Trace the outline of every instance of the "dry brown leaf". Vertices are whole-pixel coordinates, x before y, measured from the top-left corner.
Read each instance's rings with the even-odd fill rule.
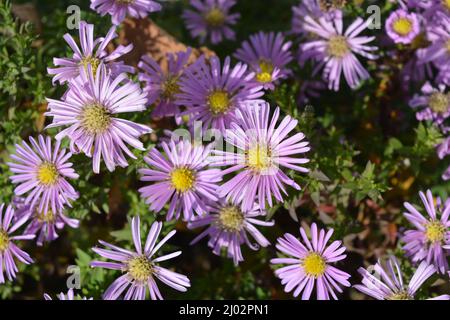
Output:
[[[11,9],[13,13],[17,18],[23,22],[31,22],[35,27],[37,32],[40,33],[42,29],[42,25],[41,22],[40,17],[34,4],[32,3],[26,3],[24,4],[12,4],[12,8]]]
[[[149,55],[160,64],[164,71],[167,69],[167,53],[174,53],[180,51],[186,51],[187,46],[176,39],[149,19],[136,19],[128,18],[123,22],[123,27],[119,33],[120,44],[127,45],[131,43],[134,45],[134,49],[125,57],[125,63],[136,66],[142,55]],[[202,47],[198,49],[193,48],[189,63],[191,63],[201,55],[204,54],[207,58],[216,54],[207,48]]]

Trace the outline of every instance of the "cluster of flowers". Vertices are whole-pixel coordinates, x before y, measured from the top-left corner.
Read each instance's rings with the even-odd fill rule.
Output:
[[[207,227],[191,243],[208,236],[208,246],[219,256],[223,249],[236,265],[243,260],[242,244],[255,251],[271,244],[255,226],[270,227],[275,223],[265,220],[266,209],[283,200],[287,185],[300,191],[300,187],[288,174],[295,171],[306,174],[308,159],[301,156],[311,149],[302,132],[292,133],[299,122],[287,115],[281,119],[279,107],[274,110],[262,99],[265,90],[273,90],[280,80],[292,74],[285,66],[292,60],[291,45],[281,34],[261,32],[250,37],[234,55],[240,62],[233,65],[230,58],[201,57],[189,65],[191,50],[168,55],[168,70],[164,70],[150,56],[143,56],[139,64],[139,80],[146,84],[143,90],[127,76],[137,71],[118,59],[132,50],[133,46],[118,46],[109,54],[106,48],[117,35],[113,26],[106,36],[94,39],[94,26],[81,21],[79,28],[79,44],[67,33],[64,38],[74,53],[71,58],[54,58],[55,68],[48,69],[55,83],[67,84],[67,90],[60,100],[48,99],[48,116],[53,118],[47,128],[64,127],[55,137],[54,148],[50,137],[30,138],[31,146],[25,142],[17,146],[9,164],[17,198],[3,216],[3,204],[0,213],[0,283],[4,282],[3,269],[10,281],[15,278],[17,270],[13,257],[24,263],[32,263],[31,257],[16,246],[15,241],[37,238],[40,245],[57,237],[56,230],[66,225],[77,228],[78,222],[65,216],[64,212],[79,196],[67,180],[79,178],[69,161],[73,153],[82,153],[91,158],[94,173],[99,173],[102,160],[109,171],[128,166],[127,157],[136,158],[128,146],[145,151],[139,137],[152,131],[149,127],[118,117],[123,113],[144,111],[149,105],[155,105],[152,117],[174,117],[178,124],[187,119],[187,126],[193,131],[199,122],[203,131],[212,131],[216,137],[223,137],[227,145],[225,152],[216,141],[205,146],[190,139],[176,139],[173,132],[143,158],[148,166],[138,171],[145,186],[138,190],[152,212],[158,213],[167,208],[166,220],[181,219],[191,228]],[[357,36],[368,27],[369,22],[358,18],[344,31],[341,9],[323,11],[318,1],[303,1],[294,11],[293,31],[305,41],[299,48],[298,63],[312,62],[316,73],[322,70],[320,83],[327,83],[329,88],[338,91],[342,74],[350,87],[355,88],[369,76],[355,54],[374,60],[376,47],[366,45],[375,37]],[[418,267],[408,286],[404,285],[398,262],[392,256],[386,269],[381,262],[375,265],[376,275],[362,268],[363,283],[354,287],[377,299],[413,299],[420,285],[436,272],[448,273],[447,251],[450,247],[450,201],[435,203],[430,191],[420,195],[429,217],[425,217],[409,203],[405,203],[405,217],[418,229],[406,231],[403,238],[407,254]],[[316,287],[317,299],[337,299],[337,293],[350,286],[349,274],[332,265],[346,258],[344,245],[337,240],[328,245],[334,231],[320,229],[313,223],[308,234],[304,228],[300,229],[301,241],[289,233],[279,238],[276,247],[282,256],[271,261],[275,266],[287,264],[275,271],[287,291],[308,300]],[[161,267],[159,263],[179,256],[181,251],[155,257],[156,252],[176,233],[172,230],[157,244],[162,222],[153,222],[142,249],[139,216],[131,221],[134,252],[103,241],[92,251],[113,262],[93,261],[90,266],[122,271],[122,275],[114,281],[104,293],[103,299],[145,299],[148,291],[151,299],[162,299],[155,278],[178,291],[186,291],[191,283],[186,276]],[[240,15],[230,13],[234,0],[191,0],[192,9],[183,14],[192,35],[204,39],[209,33],[212,43],[235,37],[230,27]],[[130,1],[92,0],[92,8],[103,14],[110,13],[114,24],[120,24],[126,15],[141,17],[162,7],[154,1],[142,0]],[[60,148],[60,143],[66,137],[70,143],[70,152]],[[61,295],[59,299],[74,299],[73,290]],[[22,235],[12,235],[29,221]],[[434,299],[449,299],[446,294]]]
[[[421,94],[415,94],[410,101],[409,105],[417,111],[416,116],[418,121],[430,121],[437,126],[446,137],[442,143],[437,146],[437,152],[440,159],[450,154],[450,124],[448,123],[450,115],[450,94],[447,89],[450,84],[450,5],[449,1],[431,0],[425,1],[412,1],[400,2],[400,8],[392,13],[386,21],[386,29],[388,37],[403,50],[409,50],[413,52],[412,58],[405,63],[402,73],[402,79],[406,88],[410,83],[422,85]],[[450,180],[450,167],[441,175],[444,180]]]

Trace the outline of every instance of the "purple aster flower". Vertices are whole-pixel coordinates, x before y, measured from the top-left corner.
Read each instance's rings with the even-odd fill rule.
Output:
[[[146,98],[139,85],[128,80],[126,74],[121,74],[115,78],[103,65],[99,65],[95,77],[90,66],[87,74],[83,73],[69,85],[69,90],[62,101],[47,98],[49,111],[44,114],[53,117],[53,122],[45,128],[51,128],[63,126],[70,126],[56,135],[56,139],[60,140],[67,136],[72,140],[70,145],[73,152],[81,151],[89,157],[93,157],[93,171],[99,174],[101,157],[105,162],[106,166],[110,171],[114,171],[116,164],[125,168],[128,164],[123,153],[136,160],[134,155],[125,144],[125,142],[140,150],[145,150],[142,143],[137,139],[143,134],[151,132],[151,128],[114,116],[121,113],[142,111],[146,109]]]
[[[149,104],[157,103],[154,110],[153,109],[152,115],[158,118],[168,116],[177,116],[180,112],[179,108],[175,103],[175,95],[180,92],[180,87],[179,83],[180,77],[183,73],[187,65],[192,50],[189,47],[186,52],[179,52],[175,54],[168,54],[168,61],[167,72],[164,72],[157,62],[147,55],[142,56],[141,60],[138,65],[143,72],[139,73],[139,80],[145,82],[146,84],[144,91],[147,95]]]
[[[407,91],[409,86],[412,82],[418,83],[422,83],[429,79],[433,77],[433,66],[431,62],[426,62],[424,58],[426,55],[426,48],[420,48],[415,51],[413,56],[406,62],[401,72],[402,86]]]
[[[401,8],[407,10],[408,8],[413,9],[421,10],[428,9],[434,4],[432,2],[435,0],[398,0],[398,4],[399,4]],[[396,2],[394,1],[390,0],[392,1],[390,2]],[[442,0],[438,0],[436,1],[440,1]]]
[[[431,120],[437,125],[441,125],[444,121],[444,120],[450,116],[450,93],[447,92],[445,85],[439,85],[437,89],[432,87],[428,81],[421,89],[423,95],[415,95],[411,100],[409,104],[413,108],[423,108],[416,113],[416,118],[420,121],[427,120]]]
[[[183,292],[187,291],[187,287],[190,287],[190,281],[186,276],[169,270],[158,265],[159,262],[165,261],[181,255],[181,250],[155,258],[154,255],[176,232],[175,230],[170,231],[157,245],[156,242],[162,228],[162,222],[154,222],[151,227],[145,243],[144,249],[142,249],[139,217],[134,217],[131,222],[132,230],[132,235],[135,248],[135,252],[115,246],[99,239],[99,243],[103,245],[105,249],[97,247],[91,249],[96,253],[105,258],[113,260],[114,262],[95,261],[91,262],[91,267],[100,267],[115,270],[119,270],[124,274],[115,280],[103,294],[104,300],[117,300],[128,287],[124,300],[145,300],[148,286],[151,300],[163,299],[156,283],[155,278],[176,290]]]
[[[330,21],[323,16],[316,21],[308,15],[305,19],[305,30],[319,37],[300,46],[304,56],[313,59],[317,64],[313,71],[313,75],[323,68],[323,78],[328,81],[329,88],[338,91],[342,72],[348,84],[353,89],[357,87],[362,81],[370,77],[355,55],[358,54],[368,59],[375,59],[378,57],[370,52],[377,50],[376,46],[368,46],[367,43],[371,42],[376,37],[358,36],[369,25],[369,20],[365,21],[358,17],[347,29],[344,33],[343,28],[343,20],[341,15]]]
[[[398,9],[390,14],[390,15],[386,21],[385,27],[388,35],[395,43],[409,44],[419,35],[420,31],[420,24],[419,17],[414,13],[410,13],[402,9]]]
[[[423,8],[428,9],[426,13],[430,16],[435,18],[438,13],[441,13],[449,15],[450,13],[450,1],[448,0],[421,0],[424,4]]]
[[[394,256],[390,256],[385,268],[380,261],[374,265],[372,271],[362,268],[357,269],[363,278],[362,284],[354,286],[357,290],[377,300],[414,300],[416,293],[424,282],[433,275],[437,271],[433,265],[429,265],[424,261],[420,264],[411,279],[407,285],[404,282],[399,262]],[[442,295],[428,300],[449,300],[450,296],[446,295]]]
[[[79,298],[74,295],[74,291],[73,289],[69,289],[67,293],[68,294],[61,293],[57,295],[57,298],[60,300],[93,300],[93,298],[81,297]],[[53,300],[50,295],[49,295],[45,293],[44,295],[44,299],[47,300]]]
[[[443,142],[437,147],[437,152],[440,159],[443,159],[445,156],[450,155],[450,136],[446,138],[445,138]]]
[[[448,155],[450,155],[450,136],[448,136],[437,148],[437,153],[439,158],[442,159]],[[444,180],[450,180],[450,165],[447,170],[443,173],[442,178]]]
[[[184,11],[183,16],[187,27],[194,38],[199,37],[202,44],[208,36],[212,44],[219,44],[223,39],[234,40],[235,38],[235,32],[230,27],[235,24],[240,17],[240,14],[236,13],[231,14],[230,9],[235,5],[236,1],[234,0],[190,0],[190,4],[194,10],[188,9]]]
[[[28,216],[31,221],[26,228],[24,232],[26,234],[32,234],[37,235],[37,245],[42,246],[45,241],[49,242],[58,238],[57,230],[63,229],[66,224],[73,228],[77,228],[79,225],[79,221],[68,217],[61,212],[54,212],[50,209],[47,213],[39,212],[36,207],[32,207],[26,203],[24,198],[17,198],[13,201],[16,208],[16,219],[20,219],[24,216]]]
[[[154,147],[144,159],[151,168],[144,168],[139,170],[142,181],[149,181],[153,184],[138,189],[142,197],[146,199],[146,203],[151,205],[149,209],[159,213],[167,203],[170,203],[167,215],[167,220],[175,219],[179,219],[181,212],[185,221],[189,221],[195,213],[202,216],[206,211],[205,200],[217,201],[217,192],[218,184],[222,179],[221,169],[208,169],[209,162],[208,160],[212,146],[194,146],[188,141],[181,141],[176,144],[172,140],[170,143],[162,142],[161,145],[165,153],[165,156]]]
[[[23,140],[21,145],[16,144],[16,153],[11,155],[11,159],[15,162],[9,162],[8,164],[14,175],[10,177],[12,183],[18,184],[14,191],[17,196],[21,196],[28,193],[25,199],[26,203],[33,207],[36,206],[38,211],[46,215],[50,210],[56,213],[61,211],[65,205],[71,206],[70,201],[76,200],[79,195],[66,179],[77,179],[79,176],[72,167],[72,163],[68,162],[72,154],[64,149],[60,149],[60,143],[58,140],[52,150],[52,145],[51,138],[40,135],[37,142],[34,138],[30,137],[31,147]]]
[[[90,8],[98,13],[102,16],[105,16],[106,14],[110,14],[112,18],[112,22],[114,25],[118,25],[124,20],[127,15],[129,15],[135,18],[146,18],[148,14],[154,12],[159,11],[163,8],[158,2],[150,0],[91,0]]]
[[[192,229],[205,226],[209,227],[196,237],[190,244],[194,244],[205,237],[209,237],[208,246],[213,249],[213,254],[220,255],[222,249],[226,248],[228,257],[233,259],[235,265],[244,260],[241,250],[241,245],[245,244],[254,251],[258,250],[260,246],[265,247],[271,244],[255,226],[274,226],[274,221],[264,221],[257,219],[260,217],[265,217],[266,213],[255,202],[251,209],[243,212],[237,204],[229,203],[225,199],[221,199],[216,203],[212,203],[207,215],[193,218],[188,224],[188,228]],[[250,235],[258,244],[252,243],[248,235]]]
[[[330,300],[330,294],[333,299],[338,300],[335,291],[342,293],[341,286],[350,287],[349,274],[338,269],[330,264],[346,259],[345,250],[347,249],[343,246],[341,241],[333,241],[330,246],[326,246],[334,231],[330,228],[326,233],[324,229],[318,229],[314,222],[311,227],[311,242],[304,229],[300,227],[300,233],[303,240],[303,243],[291,234],[287,233],[282,237],[278,238],[276,248],[283,254],[290,256],[287,258],[276,258],[271,260],[271,264],[286,264],[288,265],[280,268],[275,271],[276,276],[282,280],[281,284],[285,285],[285,292],[290,292],[295,288],[292,296],[296,297],[303,292],[302,296],[302,300],[309,300],[315,286],[318,300]]]
[[[443,83],[450,87],[450,18],[448,14],[441,14],[439,23],[433,24],[428,27],[428,37],[432,43],[425,51],[424,58],[425,62],[433,62],[439,71],[437,78],[437,83]],[[434,19],[436,19],[437,14],[435,14]]]
[[[305,17],[309,16],[317,21],[319,18],[324,17],[330,21],[343,15],[341,9],[346,2],[341,0],[332,1],[331,6],[327,5],[330,2],[323,0],[303,0],[296,6],[292,7],[293,14],[292,21],[292,33],[297,34],[305,38],[310,38],[310,36],[304,27],[305,21]]]
[[[450,64],[442,64],[444,65],[439,65],[439,70],[435,80],[435,82],[441,84],[445,84],[446,86],[450,86]]]
[[[54,63],[57,68],[47,68],[49,74],[54,75],[53,82],[59,81],[61,84],[78,77],[83,70],[87,71],[87,66],[91,65],[95,74],[95,71],[102,61],[115,75],[124,72],[134,73],[134,68],[126,65],[122,62],[118,62],[117,59],[131,51],[133,49],[133,45],[124,46],[120,45],[112,52],[108,54],[106,50],[108,45],[117,35],[115,32],[116,27],[112,27],[104,38],[98,38],[94,40],[94,25],[81,21],[79,25],[79,34],[81,49],[78,46],[70,34],[65,34],[64,38],[74,53],[72,58],[54,58]]]
[[[313,0],[309,1],[310,5],[308,5],[313,7],[307,11],[306,7],[299,11],[294,11],[293,24],[295,20],[297,25],[294,29],[292,33],[300,35],[301,44],[302,43],[319,39],[315,34],[305,29],[306,21],[305,23],[305,18],[308,17],[314,19],[317,23],[321,17],[331,23],[334,20],[342,19],[343,14],[341,10],[335,10],[324,12],[320,7],[317,0]],[[320,62],[321,55],[320,50],[316,50],[312,48],[306,48],[306,50],[300,45],[298,49],[297,58],[299,65],[303,68],[306,61],[311,60],[315,62]],[[300,8],[307,3],[305,2],[301,2],[298,8]]]
[[[266,33],[260,32],[251,36],[249,41],[244,41],[241,48],[237,50],[234,56],[243,62],[249,65],[251,69],[255,72],[255,80],[257,84],[261,84],[265,87],[263,88],[272,90],[279,79],[287,78],[291,71],[285,67],[287,64],[292,61],[292,56],[290,50],[292,44],[289,40],[287,43],[281,33]]]
[[[255,199],[264,210],[266,200],[271,207],[273,195],[278,202],[283,200],[282,193],[287,194],[284,185],[289,185],[300,191],[300,186],[283,172],[280,167],[305,173],[309,170],[300,165],[310,162],[308,159],[296,157],[310,150],[308,141],[302,141],[305,136],[300,132],[288,138],[288,134],[297,126],[298,121],[286,115],[278,127],[276,125],[281,111],[277,107],[272,117],[269,116],[270,108],[268,102],[249,106],[242,111],[237,112],[238,122],[232,124],[232,130],[226,130],[225,140],[231,145],[237,148],[237,152],[214,150],[216,156],[212,158],[214,165],[231,167],[223,171],[223,174],[239,171],[235,176],[221,186],[218,191],[219,197],[225,197],[235,203],[242,201],[242,210],[249,210],[253,207]]]
[[[407,210],[404,214],[407,220],[415,226],[417,230],[407,230],[401,240],[406,244],[402,247],[406,252],[407,256],[412,258],[412,262],[419,262],[425,259],[428,264],[433,264],[439,273],[444,273],[449,270],[447,259],[448,255],[443,247],[450,244],[450,222],[449,218],[450,212],[450,201],[442,206],[441,200],[437,198],[437,207],[435,204],[433,196],[429,189],[426,193],[420,192],[419,194],[427,213],[429,217],[424,217],[418,210],[409,203],[405,201],[404,205]]]
[[[308,38],[308,34],[304,28],[305,20],[304,20],[306,16],[311,16],[314,20],[320,18],[324,13],[321,9],[319,5],[318,0],[304,0],[297,5],[292,7],[293,14],[291,23],[292,27],[292,33],[300,35],[304,37]]]
[[[184,114],[189,115],[191,125],[196,121],[200,121],[205,130],[211,127],[223,131],[229,127],[230,123],[235,121],[235,111],[240,108],[246,103],[253,102],[264,94],[262,86],[257,86],[253,83],[254,73],[247,73],[247,65],[238,62],[233,68],[230,64],[230,58],[227,56],[222,67],[219,58],[215,57],[211,57],[208,63],[202,55],[195,63],[185,70],[184,74],[180,79],[180,88],[181,92],[177,96],[177,104],[181,106],[186,106],[187,110]]]
[[[430,61],[436,61],[437,65],[449,63],[450,57],[450,53],[448,47],[450,44],[450,17],[445,14],[439,14],[435,17],[437,18],[437,22],[433,24],[427,25],[427,37],[431,43],[427,50],[427,59]]]
[[[17,266],[14,260],[14,257],[22,263],[29,264],[33,262],[30,256],[25,252],[16,246],[15,242],[22,240],[31,240],[36,236],[31,234],[14,235],[12,234],[16,231],[27,221],[28,217],[26,216],[23,217],[14,222],[13,221],[15,213],[13,208],[9,204],[4,214],[4,204],[0,204],[0,283],[5,283],[4,270],[6,273],[7,278],[11,281],[16,278],[16,274],[18,270]]]

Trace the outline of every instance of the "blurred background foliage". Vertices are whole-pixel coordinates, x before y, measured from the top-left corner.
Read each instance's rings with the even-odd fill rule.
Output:
[[[343,239],[348,251],[348,258],[337,265],[352,275],[351,283],[359,283],[358,267],[373,264],[378,257],[394,252],[401,260],[407,276],[412,274],[411,266],[403,256],[398,241],[398,233],[408,225],[402,215],[404,201],[419,203],[418,191],[429,188],[444,199],[448,197],[450,186],[439,178],[448,164],[436,157],[435,146],[443,139],[437,130],[428,123],[419,123],[407,103],[409,96],[402,90],[399,75],[402,63],[381,50],[381,58],[367,65],[372,77],[354,92],[342,85],[339,92],[323,91],[317,99],[311,99],[307,105],[297,102],[302,82],[311,79],[311,71],[292,62],[295,77],[286,81],[266,97],[273,106],[279,105],[283,112],[299,119],[298,130],[303,131],[311,142],[312,150],[309,154],[311,173],[307,176],[290,173],[304,188],[300,193],[292,190],[286,202],[271,209],[269,218],[275,219],[277,225],[262,230],[272,243],[286,231],[297,235],[300,224],[315,222],[335,229],[334,239]],[[76,155],[71,159],[81,178],[72,183],[81,195],[67,214],[82,221],[79,229],[63,229],[58,240],[40,247],[29,241],[25,246],[35,260],[34,264],[26,267],[20,265],[21,272],[15,282],[0,285],[0,298],[41,299],[44,292],[53,295],[66,290],[67,267],[76,264],[81,272],[81,294],[98,298],[117,275],[113,272],[88,267],[95,254],[90,249],[101,239],[131,246],[129,218],[139,213],[146,229],[154,219],[164,220],[164,216],[157,216],[149,210],[136,191],[140,185],[136,169],[142,166],[143,152],[137,152],[138,160],[130,160],[129,168],[94,175],[91,170],[91,160],[82,155]],[[42,116],[46,109],[45,97],[60,98],[64,91],[62,86],[53,87],[46,70],[53,58],[65,56],[70,52],[62,36],[68,32],[77,37],[77,30],[68,30],[65,23],[69,15],[66,10],[71,4],[81,7],[81,19],[95,24],[95,36],[105,35],[110,26],[110,17],[101,17],[89,9],[89,1],[64,0],[54,1],[13,1],[13,6],[31,4],[33,9],[29,19],[18,20],[12,12],[10,1],[0,0],[0,191],[0,202],[10,203],[13,193],[7,162],[16,142],[42,132],[47,120]],[[184,254],[172,262],[174,268],[191,278],[192,288],[184,295],[161,286],[162,294],[168,298],[207,299],[249,299],[288,298],[269,264],[269,260],[276,255],[274,246],[255,252],[244,248],[245,261],[237,268],[226,258],[214,256],[204,241],[194,246],[188,246],[197,232],[187,230],[184,223],[165,223],[165,233],[175,228],[179,231],[166,249],[181,249]],[[237,41],[208,47],[223,58],[232,54],[249,35],[259,31],[289,31],[294,0],[258,1],[239,0],[234,10],[242,15],[236,27]],[[153,20],[182,43],[195,47],[201,45],[190,37],[181,18],[182,11],[188,1],[164,1],[164,11],[150,15]],[[378,3],[382,7],[383,21],[391,7],[390,1],[348,1],[346,22],[366,14],[365,9],[369,4]],[[155,123],[146,112],[137,116],[140,122],[150,124],[157,133],[142,138],[149,151],[165,128],[173,128],[173,124]],[[420,292],[425,297],[449,291],[448,285],[438,280]],[[353,289],[346,289],[342,298],[366,299]],[[380,38],[384,30],[370,30]],[[294,51],[298,46],[297,38],[289,36],[294,43]],[[418,86],[409,92],[418,92]]]

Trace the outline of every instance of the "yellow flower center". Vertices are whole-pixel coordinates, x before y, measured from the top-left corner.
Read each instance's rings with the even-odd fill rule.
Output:
[[[424,227],[426,228],[425,233],[425,235],[428,241],[432,243],[438,242],[442,242],[445,238],[446,229],[444,225],[439,221],[431,221]]]
[[[9,246],[9,238],[7,232],[2,229],[0,229],[0,253],[4,252]],[[0,267],[2,267],[1,265]]]
[[[80,62],[80,65],[84,67],[85,71],[88,71],[88,65],[91,65],[93,75],[96,75],[97,69],[100,63],[100,60],[94,57],[90,56],[86,56],[85,58],[84,56]]]
[[[209,95],[208,100],[208,102],[211,112],[216,115],[221,113],[225,113],[229,108],[230,107],[230,103],[229,96],[227,92],[218,90]]]
[[[225,15],[219,8],[215,7],[205,14],[205,19],[208,25],[215,27],[219,27],[223,25],[226,19],[226,17]]]
[[[128,261],[127,267],[127,271],[132,278],[137,281],[140,282],[146,283],[153,273],[153,265],[149,259],[147,257],[143,256],[137,256],[139,257],[135,257]]]
[[[37,220],[41,223],[53,223],[55,220],[57,215],[53,214],[52,210],[48,210],[47,213],[41,212],[36,212],[35,216]]]
[[[244,219],[244,215],[238,207],[234,206],[224,206],[219,212],[219,226],[226,231],[237,232],[241,230],[243,226]]]
[[[442,0],[442,3],[445,8],[450,11],[450,0]]]
[[[450,101],[449,97],[450,95],[439,92],[434,92],[429,98],[429,107],[436,113],[445,113],[449,108],[449,103]]]
[[[262,60],[259,64],[260,71],[256,76],[257,81],[261,83],[268,83],[272,81],[272,73],[274,68],[272,64],[269,62]]]
[[[184,115],[182,116],[181,117],[181,118],[184,123],[188,123],[190,118],[189,115]]]
[[[162,97],[169,100],[173,98],[175,94],[176,94],[180,92],[180,88],[177,77],[171,77],[164,82],[162,86]]]
[[[111,115],[107,109],[103,106],[98,104],[93,104],[85,107],[82,112],[81,117],[81,125],[88,133],[93,134],[100,134],[107,130],[111,123]]]
[[[193,170],[186,168],[175,168],[170,174],[170,178],[173,188],[178,192],[182,193],[187,191],[194,187],[195,179],[195,175]]]
[[[322,256],[314,252],[309,254],[303,259],[302,264],[304,271],[307,275],[312,276],[316,278],[324,274],[327,266],[325,261]]]
[[[409,34],[412,30],[412,26],[413,26],[412,22],[409,19],[402,17],[394,21],[393,25],[392,26],[393,30],[398,34],[402,36],[405,36]]]
[[[39,182],[45,185],[52,185],[56,183],[58,179],[59,175],[58,171],[55,165],[51,163],[45,162],[39,166],[37,174],[37,179],[38,177]]]
[[[407,291],[400,291],[400,292],[392,294],[391,296],[387,297],[387,300],[412,300],[412,298],[408,293]]]
[[[247,165],[253,170],[259,172],[269,168],[272,163],[272,156],[271,151],[266,145],[258,144],[248,150],[247,159]]]
[[[445,45],[446,49],[450,55],[450,40],[448,40]]]
[[[328,42],[328,51],[329,55],[334,56],[332,57],[342,58],[350,51],[348,43],[345,37],[343,36],[337,35],[339,36],[334,36],[329,39]]]

